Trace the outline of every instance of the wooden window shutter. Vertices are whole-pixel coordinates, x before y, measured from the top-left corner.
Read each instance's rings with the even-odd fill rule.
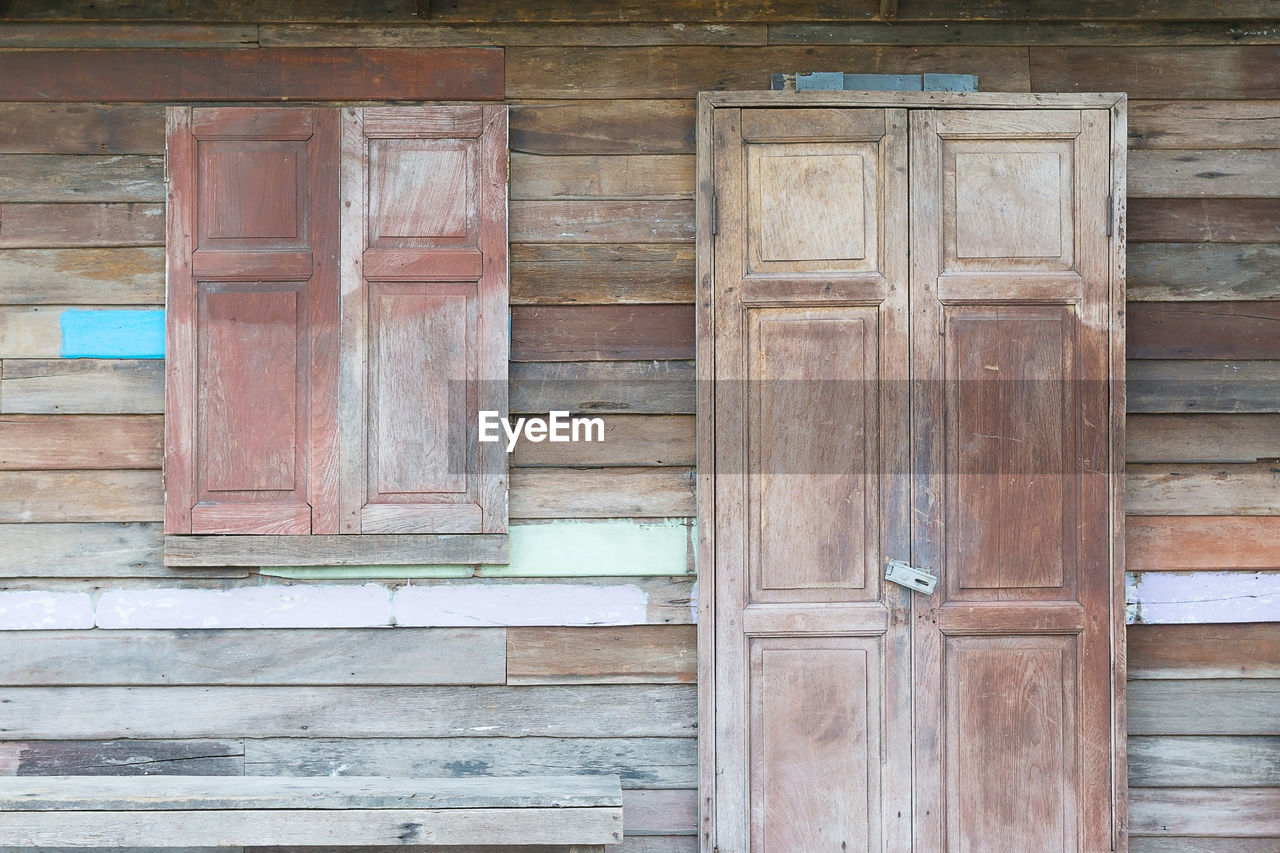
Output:
[[[338,531],[336,406],[338,311],[338,117],[333,109],[170,108],[167,133],[170,178],[167,211],[168,246],[165,527],[169,533],[307,534]]]
[[[342,433],[341,528],[346,533],[493,533],[506,531],[506,460],[501,444],[478,442],[477,413],[489,409],[505,417],[508,348],[506,206],[506,108],[492,106],[352,107],[342,110],[342,371],[340,397]]]

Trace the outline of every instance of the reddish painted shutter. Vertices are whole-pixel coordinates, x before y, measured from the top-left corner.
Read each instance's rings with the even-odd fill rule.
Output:
[[[168,194],[166,531],[172,533],[337,533],[337,506],[338,118],[336,110],[222,108],[168,110],[169,190]]]
[[[506,531],[505,454],[501,445],[478,442],[477,415],[481,409],[506,414],[507,314],[506,173],[507,115],[503,106],[353,107],[343,110],[342,227],[342,532],[355,533],[473,533]]]

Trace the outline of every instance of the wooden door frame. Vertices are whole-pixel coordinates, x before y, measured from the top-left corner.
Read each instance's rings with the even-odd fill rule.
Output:
[[[713,161],[713,120],[716,109],[755,108],[806,108],[1007,109],[1025,108],[1106,109],[1110,114],[1110,196],[1112,225],[1108,242],[1110,279],[1109,334],[1109,496],[1111,588],[1111,624],[1113,772],[1113,842],[1117,851],[1127,850],[1127,786],[1125,692],[1124,476],[1125,410],[1125,244],[1127,117],[1126,93],[961,93],[787,92],[700,92],[697,105],[696,238],[696,441],[698,465],[696,475],[698,585],[697,591],[699,790],[699,834],[702,853],[712,853],[715,843],[715,676],[716,666],[715,643],[715,493],[714,489],[715,431],[714,243],[717,216]]]

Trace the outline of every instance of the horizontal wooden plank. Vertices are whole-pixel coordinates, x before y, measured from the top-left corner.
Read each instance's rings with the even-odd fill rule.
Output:
[[[1130,839],[1129,849],[1131,853],[1275,853],[1277,838],[1260,838],[1254,839],[1234,837],[1204,838],[1180,837],[1134,837]]]
[[[490,737],[641,737],[690,737],[695,733],[696,701],[693,685],[586,685],[568,691],[561,687],[311,687],[44,687],[0,688],[0,733],[12,740],[56,738],[65,739],[252,737],[468,737],[480,732]]]
[[[154,779],[107,777],[0,777],[0,806],[9,818],[31,812],[67,811],[142,812],[271,811],[289,809],[327,811],[431,808],[441,810],[585,808],[620,807],[621,793],[617,778],[605,776],[450,777],[417,778],[343,775],[316,777],[281,777],[186,775]]]
[[[1280,504],[1280,463],[1266,462],[1250,464],[1221,465],[1211,464],[1135,464],[1126,466],[1126,513],[1132,515],[1273,515]]]
[[[1127,408],[1129,413],[1257,413],[1280,412],[1280,402],[1275,393],[1276,382],[1280,382],[1280,361],[1166,361],[1130,360],[1127,364]]]
[[[0,103],[0,154],[161,154],[164,148],[164,107],[160,105],[114,104],[56,104]],[[7,39],[21,38],[24,28],[30,33],[30,25],[8,23],[0,34],[0,45]],[[75,38],[76,25],[64,28],[37,25],[49,37]],[[128,29],[112,26],[108,30],[127,36]]]
[[[621,840],[622,808],[578,807],[518,808],[458,809],[404,808],[370,809],[284,809],[180,811],[92,811],[24,812],[11,814],[0,829],[0,841],[10,846],[46,848],[53,845],[121,847],[141,838],[163,838],[175,845],[218,843],[222,846],[325,844],[342,847],[410,843],[444,837],[463,845],[513,844],[531,841],[565,845],[585,841],[592,843]]]
[[[1280,246],[1202,243],[1138,243],[1129,246],[1127,253],[1126,296],[1129,301],[1178,301],[1267,300],[1280,298],[1277,282],[1280,278]]]
[[[571,200],[567,201],[513,201],[510,205],[509,238],[512,242],[593,243],[657,243],[692,242],[695,232],[693,202],[685,200],[649,200],[631,201],[609,200]]]
[[[562,155],[554,156],[514,153],[510,157],[511,172],[510,199],[528,200],[606,198],[667,199],[692,198],[694,189],[694,158],[690,155]]]
[[[246,772],[261,775],[312,776],[384,774],[410,776],[460,775],[525,776],[536,774],[612,774],[620,777],[624,789],[686,788],[697,782],[696,742],[692,737],[512,738],[469,736],[442,739],[400,738],[323,738],[253,739],[244,744]]]
[[[999,21],[959,20],[943,23],[925,23],[903,19],[901,8],[897,20],[885,22],[816,23],[778,23],[769,26],[769,44],[934,45],[938,44],[1012,46],[1029,45],[1122,45],[1127,46],[1172,45],[1270,44],[1277,39],[1267,26],[1249,27],[1235,21],[1196,21],[1176,22],[1152,20],[1137,22],[1081,20],[1044,22],[1003,20]],[[908,16],[919,14],[920,7],[906,7]],[[1031,17],[1041,5],[1023,7]],[[1077,17],[1084,19],[1091,15],[1082,8]],[[975,4],[969,3],[964,11],[972,13]]]
[[[1129,149],[1263,149],[1280,147],[1280,104],[1275,101],[1228,101],[1216,100],[1194,101],[1169,100],[1163,101],[1136,101],[1129,102],[1128,119]]]
[[[1271,735],[1280,730],[1280,679],[1219,679],[1197,680],[1154,679],[1130,681],[1127,693],[1128,735]]]
[[[687,244],[550,244],[516,244],[511,247],[511,304],[523,305],[598,304],[630,303],[635,304],[693,303],[694,260],[692,247]]]
[[[1171,198],[1166,199],[1133,199],[1128,203],[1127,236],[1130,242],[1280,243],[1280,199],[1247,199]]]
[[[1026,50],[1019,48],[944,46],[923,50],[911,47],[772,46],[762,47],[516,47],[507,48],[507,94],[513,98],[653,99],[658,98],[691,98],[701,91],[717,89],[768,89],[770,72],[818,68],[854,68],[866,73],[977,73],[984,88],[993,91],[1030,91]]]
[[[695,515],[692,469],[680,467],[658,467],[630,468],[621,467],[604,469],[536,468],[513,469],[510,478],[509,510],[511,518],[599,518],[622,517],[657,518]]]
[[[6,638],[6,654],[0,662],[0,678],[5,684],[34,686],[83,685],[421,685],[502,684],[504,680],[505,638],[503,629],[450,629],[273,630],[16,632]]]
[[[1132,625],[1127,628],[1127,671],[1130,679],[1176,678],[1280,678],[1280,633],[1272,623],[1239,623],[1223,625]]]
[[[510,409],[518,413],[544,413],[554,409],[590,414],[626,413],[643,414],[693,414],[695,404],[695,368],[691,361],[647,361],[641,362],[560,362],[512,363],[510,367]]]
[[[692,154],[694,150],[694,101],[690,99],[659,99],[654,100],[600,101],[568,101],[513,104],[510,109],[510,149],[515,152],[558,155],[579,154]],[[524,33],[534,28],[525,26],[517,29]],[[564,32],[564,28],[556,27],[555,32]]]
[[[163,419],[158,416],[68,416],[0,415],[0,470],[37,469],[74,469],[161,468],[163,453]]]
[[[1127,191],[1129,198],[1198,197],[1274,197],[1280,194],[1280,150],[1138,150],[1128,153]]]
[[[602,848],[609,853],[698,853],[698,840],[696,836],[639,836],[631,834],[628,824],[628,835],[621,843]],[[520,845],[509,847],[491,847],[484,853],[567,853],[598,853],[589,847],[581,848],[547,845]],[[324,853],[331,848],[311,846],[291,846],[287,847],[254,847],[254,853]],[[430,847],[432,853],[477,853],[477,847],[446,845]],[[360,853],[395,853],[403,848],[392,846],[362,846]],[[225,853],[226,848],[206,848],[202,850],[174,850],[170,848],[168,853]],[[73,853],[65,849],[52,853]],[[140,850],[130,850],[126,853],[144,853]]]
[[[380,21],[416,21],[420,9],[410,0],[381,0],[375,11],[366,5],[350,0],[313,0],[303,8],[288,0],[261,0],[250,10],[202,0],[134,0],[106,5],[84,5],[69,7],[57,0],[39,0],[8,10],[6,17],[12,20],[53,21],[117,21],[144,22],[167,20],[179,22],[240,20],[259,21],[356,21],[373,14]]]
[[[160,470],[77,471],[0,471],[0,523],[157,521],[162,518],[162,490]]]
[[[0,359],[43,358],[58,358],[61,353],[62,334],[60,324],[62,308],[51,306],[0,306]]]
[[[661,465],[691,466],[695,463],[694,418],[686,415],[602,415],[604,441],[552,442],[546,441],[538,443],[523,440],[517,443],[511,462],[517,467],[599,467]]]
[[[1131,572],[1150,571],[1241,569],[1280,569],[1280,516],[1194,516],[1137,516],[1127,519],[1126,569]]]
[[[122,741],[48,741],[0,742],[0,775],[23,776],[75,775],[80,776],[196,775],[244,776],[244,744],[238,740]]]
[[[33,154],[0,154],[0,202],[158,202],[164,199],[163,158],[157,156],[127,155],[93,156],[89,155]]]
[[[1237,570],[1217,572],[1195,572],[1182,570],[1173,572],[1150,572],[1131,574],[1126,578],[1126,620],[1135,624],[1216,624],[1280,622],[1280,572],[1252,572]]]
[[[874,6],[867,0],[842,4],[838,11],[815,0],[774,0],[765,4],[754,0],[730,0],[714,3],[703,0],[674,0],[657,7],[635,0],[612,0],[586,5],[565,0],[535,0],[512,7],[498,7],[474,0],[455,0],[450,6],[433,11],[432,17],[447,23],[504,22],[553,22],[562,23],[654,21],[754,21],[771,22],[796,17],[815,20],[838,20],[844,14],[864,15],[872,12]]]
[[[158,204],[42,204],[0,203],[0,248],[147,246],[164,246],[164,207]]]
[[[1222,462],[1247,463],[1267,459],[1280,459],[1280,415],[1146,415],[1136,414],[1128,416],[1126,426],[1126,461],[1131,463],[1152,462]]]
[[[38,414],[77,413],[134,414],[163,413],[164,362],[157,360],[42,359],[10,360],[0,363],[0,412],[7,414],[27,413]]]
[[[1134,99],[1272,99],[1280,97],[1280,47],[1273,45],[1202,47],[1148,47],[1140,50],[1124,47],[1043,47],[1033,45],[1030,49],[1031,91],[1059,92],[1125,91]]]
[[[32,249],[0,250],[0,278],[6,285],[0,296],[0,304],[125,305],[161,304],[164,300],[164,251],[160,248],[109,248],[105,249]]]
[[[1280,736],[1262,737],[1133,737],[1128,740],[1129,785],[1137,787],[1211,787],[1220,788],[1280,786]]]
[[[257,41],[263,46],[353,46],[412,47],[545,45],[622,46],[681,44],[727,45],[762,45],[766,43],[766,27],[761,24],[647,23],[604,25],[573,25],[530,23],[469,26],[462,25],[432,26],[424,21],[410,24],[366,25],[301,24],[262,24]]]
[[[691,359],[694,355],[694,313],[691,305],[600,305],[596,306],[516,306],[511,309],[511,360],[518,361],[658,360]]]
[[[1129,826],[1131,835],[1265,837],[1280,836],[1280,788],[1137,788],[1129,789]]]
[[[1246,301],[1184,303],[1154,302],[1136,303],[1129,307],[1127,329],[1127,354],[1130,359],[1280,359],[1280,302]]]
[[[643,683],[691,683],[695,680],[697,659],[696,633],[692,626],[637,626],[622,628],[511,628],[507,634],[507,679],[510,684]]]
[[[507,536],[500,534],[371,534],[356,536],[338,534],[292,535],[169,535],[164,540],[164,558],[166,565],[176,567],[199,566],[379,566],[505,562],[509,555]]]
[[[31,23],[7,21],[0,35],[0,48],[68,48],[143,47],[154,48],[199,46],[206,47],[257,47],[257,27],[251,23],[231,24],[191,24],[139,23],[131,25],[82,23]]]
[[[388,49],[264,48],[254,50],[181,48],[158,50],[25,50],[0,53],[0,100],[82,102],[115,101],[156,102],[187,101],[360,100],[490,100],[503,98],[503,52],[484,48],[446,48],[435,50]]]
[[[652,834],[663,835],[678,833],[697,834],[698,825],[698,791],[693,789],[680,790],[634,790],[623,792],[624,809],[628,817],[628,831],[636,835]]]
[[[101,524],[97,523],[55,524],[0,524],[0,577],[67,578],[164,577],[173,576],[161,563],[161,536],[158,524]],[[233,576],[244,576],[244,570],[230,570]]]

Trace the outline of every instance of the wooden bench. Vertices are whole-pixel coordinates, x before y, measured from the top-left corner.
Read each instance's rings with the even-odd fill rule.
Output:
[[[622,840],[622,800],[618,776],[472,778],[153,776],[116,777],[36,776],[0,778],[0,847],[93,847],[340,846],[393,845],[435,846],[542,845],[548,850],[597,853]]]

